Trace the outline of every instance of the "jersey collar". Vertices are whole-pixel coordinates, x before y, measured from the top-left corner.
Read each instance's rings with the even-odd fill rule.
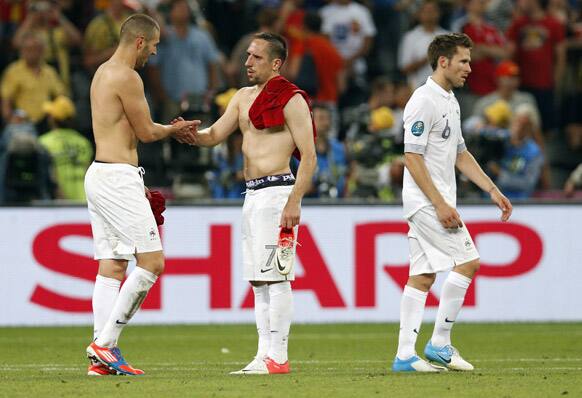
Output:
[[[454,98],[454,94],[452,90],[448,92],[442,88],[439,84],[434,81],[431,76],[429,76],[426,83],[427,85],[442,96],[448,99]]]

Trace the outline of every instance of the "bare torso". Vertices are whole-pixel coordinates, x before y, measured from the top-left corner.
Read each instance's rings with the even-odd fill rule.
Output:
[[[97,70],[92,81],[90,94],[93,130],[96,146],[96,160],[114,163],[126,163],[138,166],[137,143],[137,137],[127,118],[118,93],[123,88],[124,76],[136,72],[126,66],[110,60],[102,64]]]
[[[249,109],[260,92],[258,88],[255,86],[242,89],[238,112],[238,124],[243,136],[242,150],[244,157],[244,175],[247,180],[270,175],[284,174],[290,172],[289,164],[291,155],[296,147],[290,131],[287,125],[261,130],[256,129],[249,118]]]

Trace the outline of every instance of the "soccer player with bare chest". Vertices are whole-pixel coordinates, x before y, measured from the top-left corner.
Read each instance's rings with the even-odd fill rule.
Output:
[[[196,145],[213,146],[223,141],[238,128],[243,136],[244,174],[247,188],[243,207],[242,226],[242,240],[244,279],[250,282],[254,291],[255,313],[259,340],[256,356],[248,365],[232,374],[269,374],[290,372],[287,348],[293,309],[291,283],[294,279],[293,265],[302,198],[309,189],[316,164],[314,138],[315,134],[306,93],[279,75],[279,71],[288,54],[285,40],[277,34],[259,33],[254,38],[247,51],[248,57],[245,64],[249,80],[253,86],[240,89],[231,100],[224,114],[210,127],[196,133]],[[296,178],[291,172],[289,164],[293,154],[301,159]]]
[[[194,144],[194,129],[201,122],[179,120],[171,125],[161,125],[152,121],[144,93],[143,83],[135,69],[143,67],[150,55],[155,54],[160,35],[160,28],[156,21],[144,14],[136,14],[127,18],[121,27],[120,42],[113,56],[99,67],[94,76],[91,86],[92,123],[96,146],[96,158],[87,171],[85,178],[85,188],[93,235],[95,259],[99,261],[99,269],[94,288],[92,301],[94,318],[93,342],[87,347],[87,355],[91,361],[87,374],[92,376],[121,375],[140,375],[144,372],[129,365],[118,347],[118,340],[123,329],[140,307],[164,267],[164,256],[156,222],[148,201],[142,177],[143,169],[138,166],[137,141],[150,142],[171,136],[181,142]],[[129,260],[136,258],[136,267],[129,275],[120,290],[121,283],[125,276]]]
[[[508,221],[512,211],[512,205],[484,172],[467,149],[461,131],[459,105],[451,89],[462,87],[471,71],[470,60],[471,40],[464,34],[453,33],[440,35],[433,39],[428,50],[428,56],[433,72],[425,84],[417,89],[405,107],[404,114],[405,171],[403,186],[403,204],[405,216],[409,225],[408,235],[410,258],[409,278],[403,292],[400,309],[400,326],[398,350],[392,365],[393,372],[436,372],[447,369],[466,371],[473,370],[473,366],[461,357],[457,349],[451,345],[451,330],[458,317],[467,290],[479,266],[479,254],[467,229],[456,209],[456,190],[455,167],[490,196],[491,200],[502,210],[501,220]],[[450,271],[441,291],[440,301],[432,337],[426,345],[424,352],[427,361],[416,354],[415,343],[419,333],[428,292],[433,284],[437,273]]]

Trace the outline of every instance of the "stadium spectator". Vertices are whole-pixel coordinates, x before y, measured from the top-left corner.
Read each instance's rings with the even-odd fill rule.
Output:
[[[500,100],[505,100],[509,105],[513,113],[520,104],[529,104],[534,107],[539,117],[535,98],[529,93],[518,90],[520,79],[520,68],[513,61],[502,61],[495,69],[497,90],[479,99],[475,104],[472,112],[472,116],[476,116],[483,117],[485,108]]]
[[[568,62],[566,72],[566,78],[564,79],[562,89],[563,122],[565,127],[566,137],[570,149],[577,151],[582,150],[582,112],[579,111],[582,109],[582,14],[579,9],[577,13],[571,12],[571,16],[567,28],[567,37],[566,41],[567,57]]]
[[[542,150],[534,139],[534,131],[540,128],[539,121],[534,109],[529,105],[524,104],[517,108],[511,123],[509,139],[506,143],[503,155],[499,162],[489,162],[487,167],[499,188],[511,199],[524,199],[530,197],[538,184],[544,162],[544,156]]]
[[[229,136],[226,141],[213,148],[213,158],[216,168],[212,170],[209,185],[210,192],[213,198],[232,199],[241,199],[243,194],[246,190],[245,181],[243,171],[242,136],[239,132]]]
[[[325,105],[318,104],[313,107],[313,115],[317,133],[316,145],[317,167],[313,177],[313,184],[311,189],[306,196],[308,197],[331,198],[344,197],[345,191],[347,165],[346,152],[344,144],[335,139],[331,133],[333,128],[332,117],[332,111]]]
[[[340,92],[345,88],[344,61],[336,49],[325,35],[321,34],[322,19],[316,12],[310,12],[305,15],[304,22],[305,27],[302,38],[295,41],[295,46],[291,48],[287,74],[290,80],[295,82],[300,88],[308,92],[315,101],[336,106]]]
[[[370,94],[366,102],[353,107],[344,109],[342,116],[342,126],[341,139],[344,135],[349,139],[354,139],[358,136],[367,132],[371,127],[371,112],[377,109],[384,107],[390,109],[394,103],[394,84],[385,77],[381,76],[372,81]],[[383,123],[391,126],[395,123],[391,114],[389,123]],[[378,127],[375,131],[380,130]]]
[[[322,18],[322,32],[328,35],[336,48],[344,59],[346,70],[351,79],[355,79],[356,84],[365,84],[360,80],[363,79],[367,69],[365,58],[371,49],[376,32],[376,28],[373,22],[370,12],[366,7],[351,0],[334,0],[319,11]]]
[[[157,56],[151,58],[149,76],[153,94],[158,104],[162,106],[161,118],[164,122],[168,122],[184,112],[204,113],[208,111],[218,85],[219,54],[214,42],[208,32],[191,24],[191,11],[187,0],[172,0],[170,4],[169,24],[160,43]]]
[[[27,4],[23,1],[0,1],[0,70],[4,70],[5,66],[15,59],[16,55],[12,43],[13,36],[16,31],[26,16],[26,10]]]
[[[59,95],[64,95],[66,90],[55,69],[44,62],[44,43],[35,33],[30,32],[23,35],[20,41],[20,59],[10,64],[4,72],[1,85],[2,109],[2,114],[5,120],[9,119],[15,109],[21,109],[25,111],[33,123],[40,123],[45,115],[42,109],[43,103]]]
[[[290,53],[296,45],[303,40],[304,32],[304,18],[306,14],[306,11],[303,6],[304,0],[284,0],[279,8],[279,14],[276,26],[276,31],[284,36],[288,42],[288,49]]]
[[[59,96],[54,101],[45,103],[43,107],[48,116],[51,130],[40,136],[39,142],[51,156],[54,171],[53,175],[57,186],[56,197],[70,201],[85,202],[84,179],[86,171],[93,159],[93,148],[90,141],[73,128],[75,112],[75,106],[69,98],[64,96]]]
[[[552,16],[548,15],[542,5],[542,0],[520,0],[518,4],[523,14],[514,19],[507,33],[509,44],[509,49],[521,71],[521,85],[522,89],[534,95],[541,114],[543,131],[549,131],[555,127],[555,105],[554,90],[563,76],[565,69],[565,44],[564,40],[565,32],[564,26]]]
[[[9,142],[15,134],[26,133],[34,136],[38,136],[37,130],[33,123],[29,120],[28,116],[24,110],[20,109],[15,109],[10,117],[7,121],[0,137],[0,157],[5,152]]]
[[[427,78],[432,72],[427,59],[427,50],[429,45],[433,38],[440,34],[447,33],[444,29],[438,25],[440,14],[440,9],[436,0],[425,0],[417,13],[417,17],[419,25],[405,34],[400,44],[398,64],[401,72],[406,76],[409,84],[415,89],[425,83]]]
[[[395,196],[390,187],[388,178],[392,160],[400,155],[395,144],[398,138],[392,135],[395,119],[391,109],[394,103],[394,84],[385,77],[378,77],[372,84],[371,93],[367,102],[356,107],[346,109],[343,113],[343,123],[346,136],[346,144],[350,160],[346,196],[364,198],[381,198],[385,200],[392,200]]]
[[[61,79],[70,92],[71,72],[70,52],[72,47],[80,46],[82,39],[81,33],[65,16],[61,11],[59,4],[46,0],[42,0],[29,3],[28,13],[24,21],[15,33],[13,41],[15,47],[20,47],[23,37],[28,33],[32,32],[38,35],[44,42],[44,60],[57,70]]]
[[[119,41],[120,28],[123,22],[129,16],[130,12],[125,6],[123,0],[109,0],[109,3],[104,12],[94,17],[89,24],[85,31],[83,43],[84,59],[84,64],[87,69],[92,75],[98,66],[111,57],[114,52]]]
[[[375,40],[371,56],[370,72],[374,75],[386,75],[392,77],[396,77],[398,73],[398,48],[403,32],[409,29],[403,29],[403,19],[404,19],[402,7],[406,8],[404,0],[377,0],[372,2],[372,9],[373,21],[378,30],[377,34],[378,40]]]
[[[515,9],[514,0],[490,0],[486,2],[486,19],[500,31],[505,33],[511,23],[514,15]]]
[[[392,107],[392,111],[394,119],[394,124],[390,131],[390,134],[394,139],[395,144],[403,144],[404,135],[403,114],[405,106],[412,94],[411,88],[407,82],[398,82],[395,87],[394,102]]]
[[[503,36],[496,27],[488,23],[485,19],[486,1],[482,0],[466,0],[465,5],[467,13],[465,17],[457,21],[452,30],[467,34],[472,40],[474,44],[471,54],[471,67],[472,71],[468,78],[467,83],[470,92],[476,96],[484,96],[496,90],[495,71],[497,60],[509,57],[509,54],[505,46],[505,40]]]
[[[244,65],[248,56],[246,52],[254,34],[261,32],[275,32],[278,15],[276,10],[271,8],[263,8],[257,13],[256,21],[258,25],[258,29],[241,37],[235,45],[230,55],[226,73],[231,87],[235,87],[239,88],[248,84],[246,69]]]
[[[574,196],[577,189],[582,189],[582,163],[580,163],[576,169],[570,174],[564,186],[564,192],[565,196],[570,197]]]

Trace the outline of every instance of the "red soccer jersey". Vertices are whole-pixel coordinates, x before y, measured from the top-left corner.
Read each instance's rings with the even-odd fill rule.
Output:
[[[542,19],[535,21],[526,16],[523,16],[515,19],[509,29],[507,35],[508,39],[514,42],[516,46],[516,61],[520,68],[522,85],[526,87],[538,89],[552,89],[554,86],[554,75],[553,77],[555,57],[554,48],[564,40],[565,32],[564,26],[557,20],[547,15]]]
[[[471,91],[478,95],[485,95],[494,91],[497,87],[495,73],[496,61],[493,57],[488,57],[471,62],[471,67],[472,71],[468,79],[467,83]],[[476,46],[481,45],[493,45],[500,46],[504,45],[505,40],[501,33],[492,25],[485,23],[479,25],[468,23],[462,27],[462,32],[470,37]]]

